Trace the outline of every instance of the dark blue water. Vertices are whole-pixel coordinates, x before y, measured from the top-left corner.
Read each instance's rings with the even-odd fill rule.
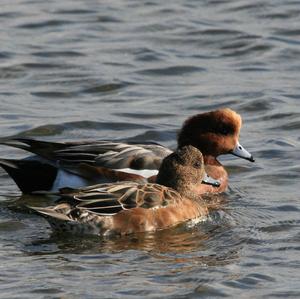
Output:
[[[263,1],[174,1],[167,3],[160,1],[79,1],[2,0],[0,12],[0,120],[1,136],[21,135],[48,140],[109,139],[125,139],[158,142],[171,147],[176,146],[176,133],[187,116],[221,107],[229,107],[243,115],[243,125],[240,141],[256,158],[255,165],[232,157],[221,157],[230,174],[230,189],[223,195],[228,202],[222,210],[213,214],[210,220],[193,227],[182,226],[161,232],[114,239],[82,238],[63,238],[53,235],[46,221],[23,210],[22,203],[33,204],[40,200],[29,196],[21,198],[17,187],[1,169],[0,176],[0,298],[142,298],[197,298],[201,297],[260,298],[299,298],[300,208],[299,186],[300,168],[300,59],[300,1],[267,0]],[[1,146],[0,157],[23,157],[23,152]]]

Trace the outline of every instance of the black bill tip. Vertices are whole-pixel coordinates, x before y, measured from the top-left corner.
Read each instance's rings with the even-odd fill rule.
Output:
[[[251,162],[255,162],[255,160],[252,155],[248,160]]]
[[[202,184],[205,184],[210,185],[214,187],[220,187],[221,184],[220,183],[218,180],[214,179],[206,174],[205,175],[205,176],[202,181]]]

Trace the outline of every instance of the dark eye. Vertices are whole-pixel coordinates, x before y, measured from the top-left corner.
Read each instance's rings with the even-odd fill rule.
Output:
[[[201,168],[202,164],[202,163],[198,161],[194,163],[193,166],[195,168]]]
[[[220,133],[224,135],[227,135],[229,132],[230,131],[226,128],[221,128]]]
[[[225,124],[222,124],[222,126],[221,124],[217,130],[218,133],[224,135],[229,135],[234,133],[234,129],[229,125]]]

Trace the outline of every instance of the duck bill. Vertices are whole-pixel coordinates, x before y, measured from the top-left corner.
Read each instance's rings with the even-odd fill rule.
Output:
[[[236,156],[247,160],[252,162],[256,162],[255,161],[253,157],[238,141],[235,147],[230,153]]]
[[[219,187],[220,186],[220,182],[218,180],[214,179],[213,178],[209,176],[205,173],[205,175],[203,179],[202,180],[202,184],[204,184],[211,185],[215,187]]]

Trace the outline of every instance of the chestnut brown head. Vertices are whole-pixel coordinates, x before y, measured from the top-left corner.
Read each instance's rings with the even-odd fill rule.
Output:
[[[252,161],[254,161],[252,155],[249,153],[240,145],[238,140],[242,122],[240,115],[228,108],[226,108],[195,115],[185,121],[178,135],[178,148],[187,145],[192,145],[200,150],[205,155],[210,155],[216,157],[222,154],[226,154],[230,153],[245,159]]]

